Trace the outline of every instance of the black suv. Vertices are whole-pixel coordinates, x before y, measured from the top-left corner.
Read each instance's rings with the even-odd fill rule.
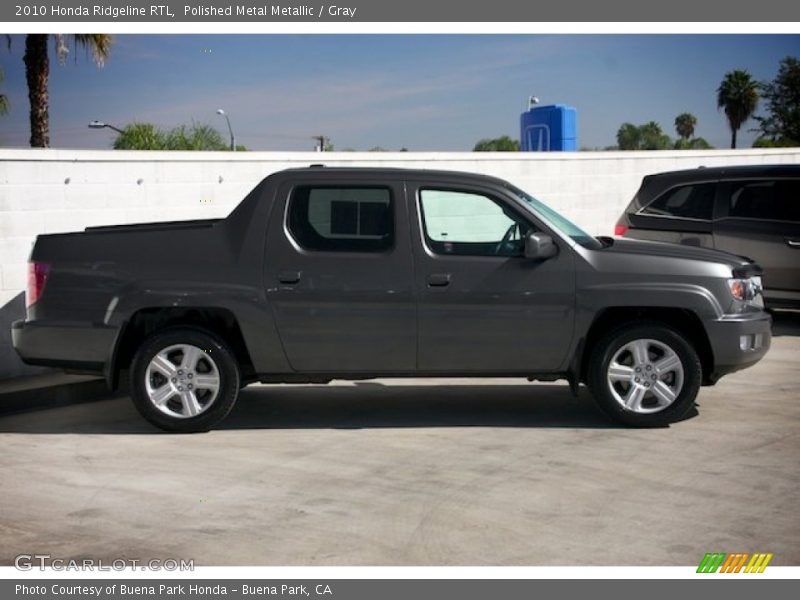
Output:
[[[616,224],[614,235],[640,239],[662,241],[713,248],[748,257],[760,264],[763,269],[764,298],[768,306],[774,308],[800,308],[800,165],[759,165],[749,166],[702,168],[649,175],[644,178],[638,191]]]

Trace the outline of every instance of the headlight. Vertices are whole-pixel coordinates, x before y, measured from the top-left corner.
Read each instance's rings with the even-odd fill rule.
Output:
[[[733,278],[727,280],[730,292],[733,298],[738,301],[763,307],[762,290],[762,284],[760,275],[748,278]]]

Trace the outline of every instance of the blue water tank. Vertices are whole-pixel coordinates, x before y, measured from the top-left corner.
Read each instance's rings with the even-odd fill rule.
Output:
[[[536,106],[521,114],[521,133],[520,138],[522,151],[577,151],[577,112],[574,107],[561,104],[554,105]]]

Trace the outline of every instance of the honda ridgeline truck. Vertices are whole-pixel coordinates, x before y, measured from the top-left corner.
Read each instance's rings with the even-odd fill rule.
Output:
[[[126,377],[135,406],[147,420],[166,431],[207,431],[230,412],[242,387],[250,383],[316,383],[384,377],[519,377],[547,381],[566,379],[574,391],[586,383],[602,409],[613,418],[631,426],[661,426],[681,418],[692,406],[701,385],[712,385],[725,374],[754,365],[771,345],[771,318],[763,309],[759,266],[742,257],[710,249],[627,239],[595,238],[520,189],[500,179],[465,173],[394,169],[312,167],[278,172],[266,178],[224,219],[86,228],[84,232],[38,236],[30,260],[27,319],[13,323],[13,344],[25,363],[103,375],[113,389]]]

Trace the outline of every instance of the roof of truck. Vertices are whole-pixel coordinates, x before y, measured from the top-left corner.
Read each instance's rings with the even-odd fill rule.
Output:
[[[486,182],[492,182],[497,184],[508,185],[507,181],[493,176],[467,171],[442,170],[413,168],[383,167],[329,166],[322,164],[315,164],[307,167],[299,167],[287,169],[275,173],[272,175],[293,174],[300,173],[307,174],[311,173],[350,177],[358,176],[403,178],[407,179],[414,178],[415,176],[427,179],[436,178],[453,178],[479,180]]]

